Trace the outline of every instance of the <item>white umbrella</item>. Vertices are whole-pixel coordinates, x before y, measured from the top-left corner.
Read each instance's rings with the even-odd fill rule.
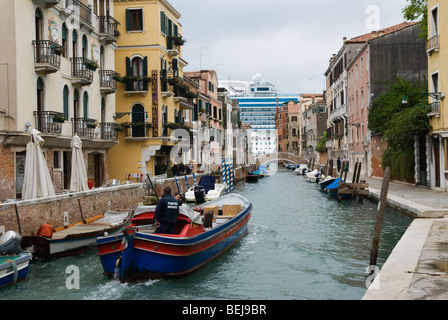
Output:
[[[22,189],[22,199],[26,200],[31,199],[47,197],[55,195],[55,191],[41,147],[44,143],[43,138],[39,136],[40,132],[33,128],[30,135],[30,140],[27,145],[24,178]]]
[[[71,173],[70,191],[75,191],[75,192],[88,190],[88,185],[87,180],[88,182],[86,171],[82,150],[82,142],[78,135],[77,136],[76,132],[71,141],[72,154]]]

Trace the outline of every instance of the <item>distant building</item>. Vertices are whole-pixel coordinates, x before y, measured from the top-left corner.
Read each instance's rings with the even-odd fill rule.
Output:
[[[271,83],[263,81],[262,74],[256,74],[253,78],[251,82],[219,80],[220,85],[228,89],[231,94],[231,97],[238,100],[240,111],[240,118],[243,124],[250,125],[252,132],[252,152],[255,157],[276,152],[277,149],[275,117],[277,106],[292,100],[296,102],[300,101],[300,96],[293,94],[278,94],[275,86]]]

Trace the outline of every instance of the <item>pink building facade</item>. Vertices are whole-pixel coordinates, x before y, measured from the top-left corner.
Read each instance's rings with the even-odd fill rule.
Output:
[[[358,54],[351,62],[348,66],[348,76],[347,97],[348,109],[347,107],[348,117],[348,131],[349,153],[348,155],[350,163],[350,167],[354,168],[356,162],[363,164],[361,173],[370,176],[372,172],[371,155],[371,143],[370,134],[368,128],[368,112],[371,100],[370,81],[370,46],[368,41],[361,49]]]

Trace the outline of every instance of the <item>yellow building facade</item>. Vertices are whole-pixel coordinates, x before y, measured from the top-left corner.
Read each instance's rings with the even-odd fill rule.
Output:
[[[428,84],[429,102],[431,106],[431,112],[428,114],[432,130],[427,139],[428,151],[427,159],[428,169],[428,176],[430,187],[437,190],[446,191],[448,184],[448,102],[444,97],[448,89],[448,32],[448,4],[446,1],[428,0],[428,38],[426,47],[428,56]]]
[[[122,1],[114,0],[114,10],[116,19],[122,22],[118,29],[120,34],[115,52],[115,70],[119,74],[116,78],[119,82],[116,95],[116,112],[114,117],[117,125],[119,143],[110,152],[110,177],[115,179],[136,181],[132,179],[150,172],[151,176],[162,174],[172,165],[170,157],[171,149],[178,143],[169,137],[175,128],[187,128],[193,108],[193,95],[183,77],[183,69],[187,64],[182,58],[182,27],[178,21],[181,16],[166,0]]]

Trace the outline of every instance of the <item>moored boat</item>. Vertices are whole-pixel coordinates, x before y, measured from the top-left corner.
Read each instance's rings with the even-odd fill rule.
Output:
[[[214,200],[222,196],[226,190],[228,184],[224,183],[215,183],[213,176],[204,176],[200,178],[199,186],[200,192],[203,193],[203,201],[209,201]],[[188,189],[185,194],[185,198],[187,202],[198,202],[197,196],[198,190],[197,186]],[[203,192],[202,190],[203,187]]]
[[[24,251],[20,248],[21,236],[13,231],[9,231],[0,236],[0,288],[13,284],[26,278],[29,270],[29,266],[32,256],[28,251]]]
[[[102,237],[97,238],[97,250],[105,275],[118,278],[123,282],[171,277],[184,276],[198,269],[227,250],[247,233],[249,220],[251,215],[252,205],[246,198],[236,194],[230,194],[196,207],[198,211],[193,210],[185,205],[181,207],[177,221],[175,234],[157,234],[154,222],[154,216],[155,206],[147,206],[137,207],[135,214],[129,226],[124,230],[122,235]],[[205,220],[202,221],[201,212]]]
[[[336,179],[326,187],[325,190],[328,191],[329,195],[335,198],[339,197],[338,196],[338,192],[339,182],[345,183],[344,182],[344,180],[339,178],[336,178]],[[341,198],[343,199],[347,199],[352,198],[352,195],[348,194],[341,194]]]
[[[245,178],[246,182],[258,182],[260,176],[255,171],[249,170],[248,170],[246,175]]]
[[[318,184],[320,188],[320,189],[324,191],[328,185],[329,185],[335,181],[333,180],[337,179],[330,176],[326,176],[324,180],[320,181]]]
[[[30,251],[35,256],[40,259],[46,259],[51,257],[70,256],[77,254],[87,249],[91,246],[95,244],[97,238],[105,233],[112,234],[121,233],[123,229],[129,222],[133,212],[131,209],[130,211],[107,211],[103,214],[97,216],[84,222],[65,227],[54,229],[49,225],[42,225],[36,235],[29,235],[23,236],[22,243],[22,248]]]

